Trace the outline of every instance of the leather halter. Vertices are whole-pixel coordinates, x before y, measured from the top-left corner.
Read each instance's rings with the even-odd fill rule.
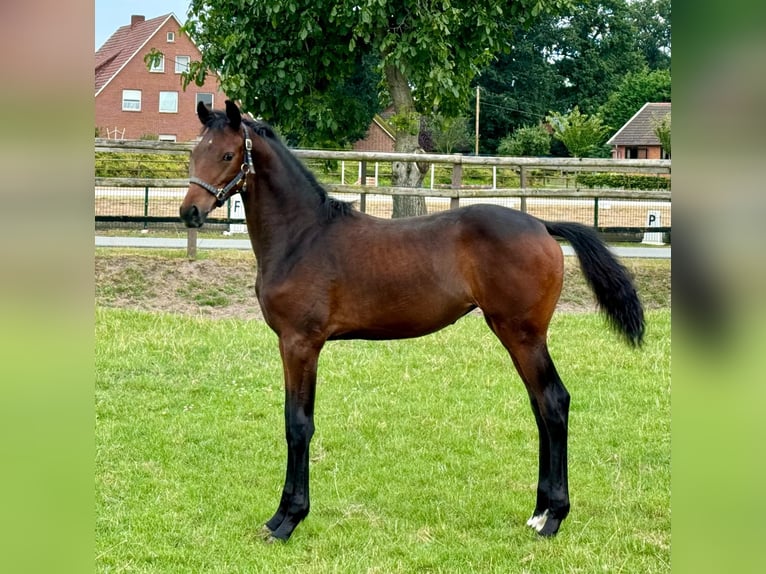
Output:
[[[241,193],[246,191],[248,174],[255,172],[252,156],[252,142],[247,127],[244,123],[242,124],[244,136],[245,160],[235,178],[223,187],[217,188],[210,184],[196,177],[190,177],[189,182],[199,186],[215,196],[216,200],[216,207],[221,207],[228,198],[237,193]]]

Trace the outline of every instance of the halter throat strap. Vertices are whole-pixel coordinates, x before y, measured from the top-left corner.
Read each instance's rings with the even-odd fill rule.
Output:
[[[248,129],[246,125],[242,123],[244,139],[244,149],[245,160],[242,164],[239,172],[230,182],[223,187],[218,188],[196,177],[190,177],[189,182],[198,185],[216,197],[216,207],[221,207],[229,197],[237,193],[245,192],[247,187],[247,176],[255,171],[252,155],[252,140]]]

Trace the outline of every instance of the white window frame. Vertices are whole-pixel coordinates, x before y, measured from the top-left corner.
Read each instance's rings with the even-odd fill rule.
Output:
[[[164,73],[165,69],[165,58],[162,54],[158,63],[153,62],[149,70],[150,72],[155,73]]]
[[[135,112],[141,112],[142,94],[141,90],[136,90],[124,89],[122,92],[122,111]],[[126,106],[126,102],[137,102],[137,107],[130,105]]]
[[[211,92],[197,92],[195,99],[194,109],[196,110],[198,103],[201,101],[200,98],[201,95],[209,95],[210,97],[210,104],[211,110],[214,106],[214,100],[215,94]]]
[[[159,141],[174,142],[174,144],[177,140],[176,135],[166,134],[161,134],[157,137]]]
[[[190,65],[191,57],[187,55],[175,55],[175,73],[180,74],[188,70]],[[178,59],[185,59],[185,63],[183,65]]]
[[[161,113],[178,113],[178,91],[160,91],[159,94],[158,111]],[[175,98],[175,104],[174,109],[163,109],[163,95],[166,99],[171,93]]]
[[[167,31],[166,39],[167,43],[174,43],[175,41],[175,32],[171,31],[169,31],[168,33]]]

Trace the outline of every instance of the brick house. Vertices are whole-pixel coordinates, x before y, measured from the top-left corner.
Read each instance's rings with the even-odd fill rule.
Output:
[[[667,155],[662,148],[661,144],[654,132],[655,124],[671,113],[671,102],[647,103],[606,142],[612,146],[612,157],[616,159],[667,159]]]
[[[100,136],[116,139],[137,139],[148,137],[171,141],[192,141],[199,135],[200,125],[196,115],[197,102],[202,101],[213,107],[222,107],[226,96],[220,89],[217,76],[209,74],[204,86],[189,85],[186,90],[182,90],[180,74],[190,62],[201,59],[200,51],[186,34],[180,31],[181,24],[173,13],[146,20],[142,15],[132,15],[130,24],[119,28],[95,53],[95,124]],[[163,53],[163,63],[148,70],[143,57],[154,48]]]
[[[353,151],[360,151],[395,152],[395,138],[392,130],[386,123],[382,116],[376,114],[364,138],[358,141],[353,144]]]

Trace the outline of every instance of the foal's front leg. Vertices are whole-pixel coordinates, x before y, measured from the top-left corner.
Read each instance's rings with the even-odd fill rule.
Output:
[[[265,525],[273,539],[287,540],[295,528],[308,514],[310,509],[309,486],[309,444],[314,432],[313,412],[314,408],[317,364],[317,359],[321,345],[312,345],[302,340],[286,340],[280,337],[280,346],[285,376],[285,424],[287,447],[287,464],[285,482],[279,506],[275,514]]]

